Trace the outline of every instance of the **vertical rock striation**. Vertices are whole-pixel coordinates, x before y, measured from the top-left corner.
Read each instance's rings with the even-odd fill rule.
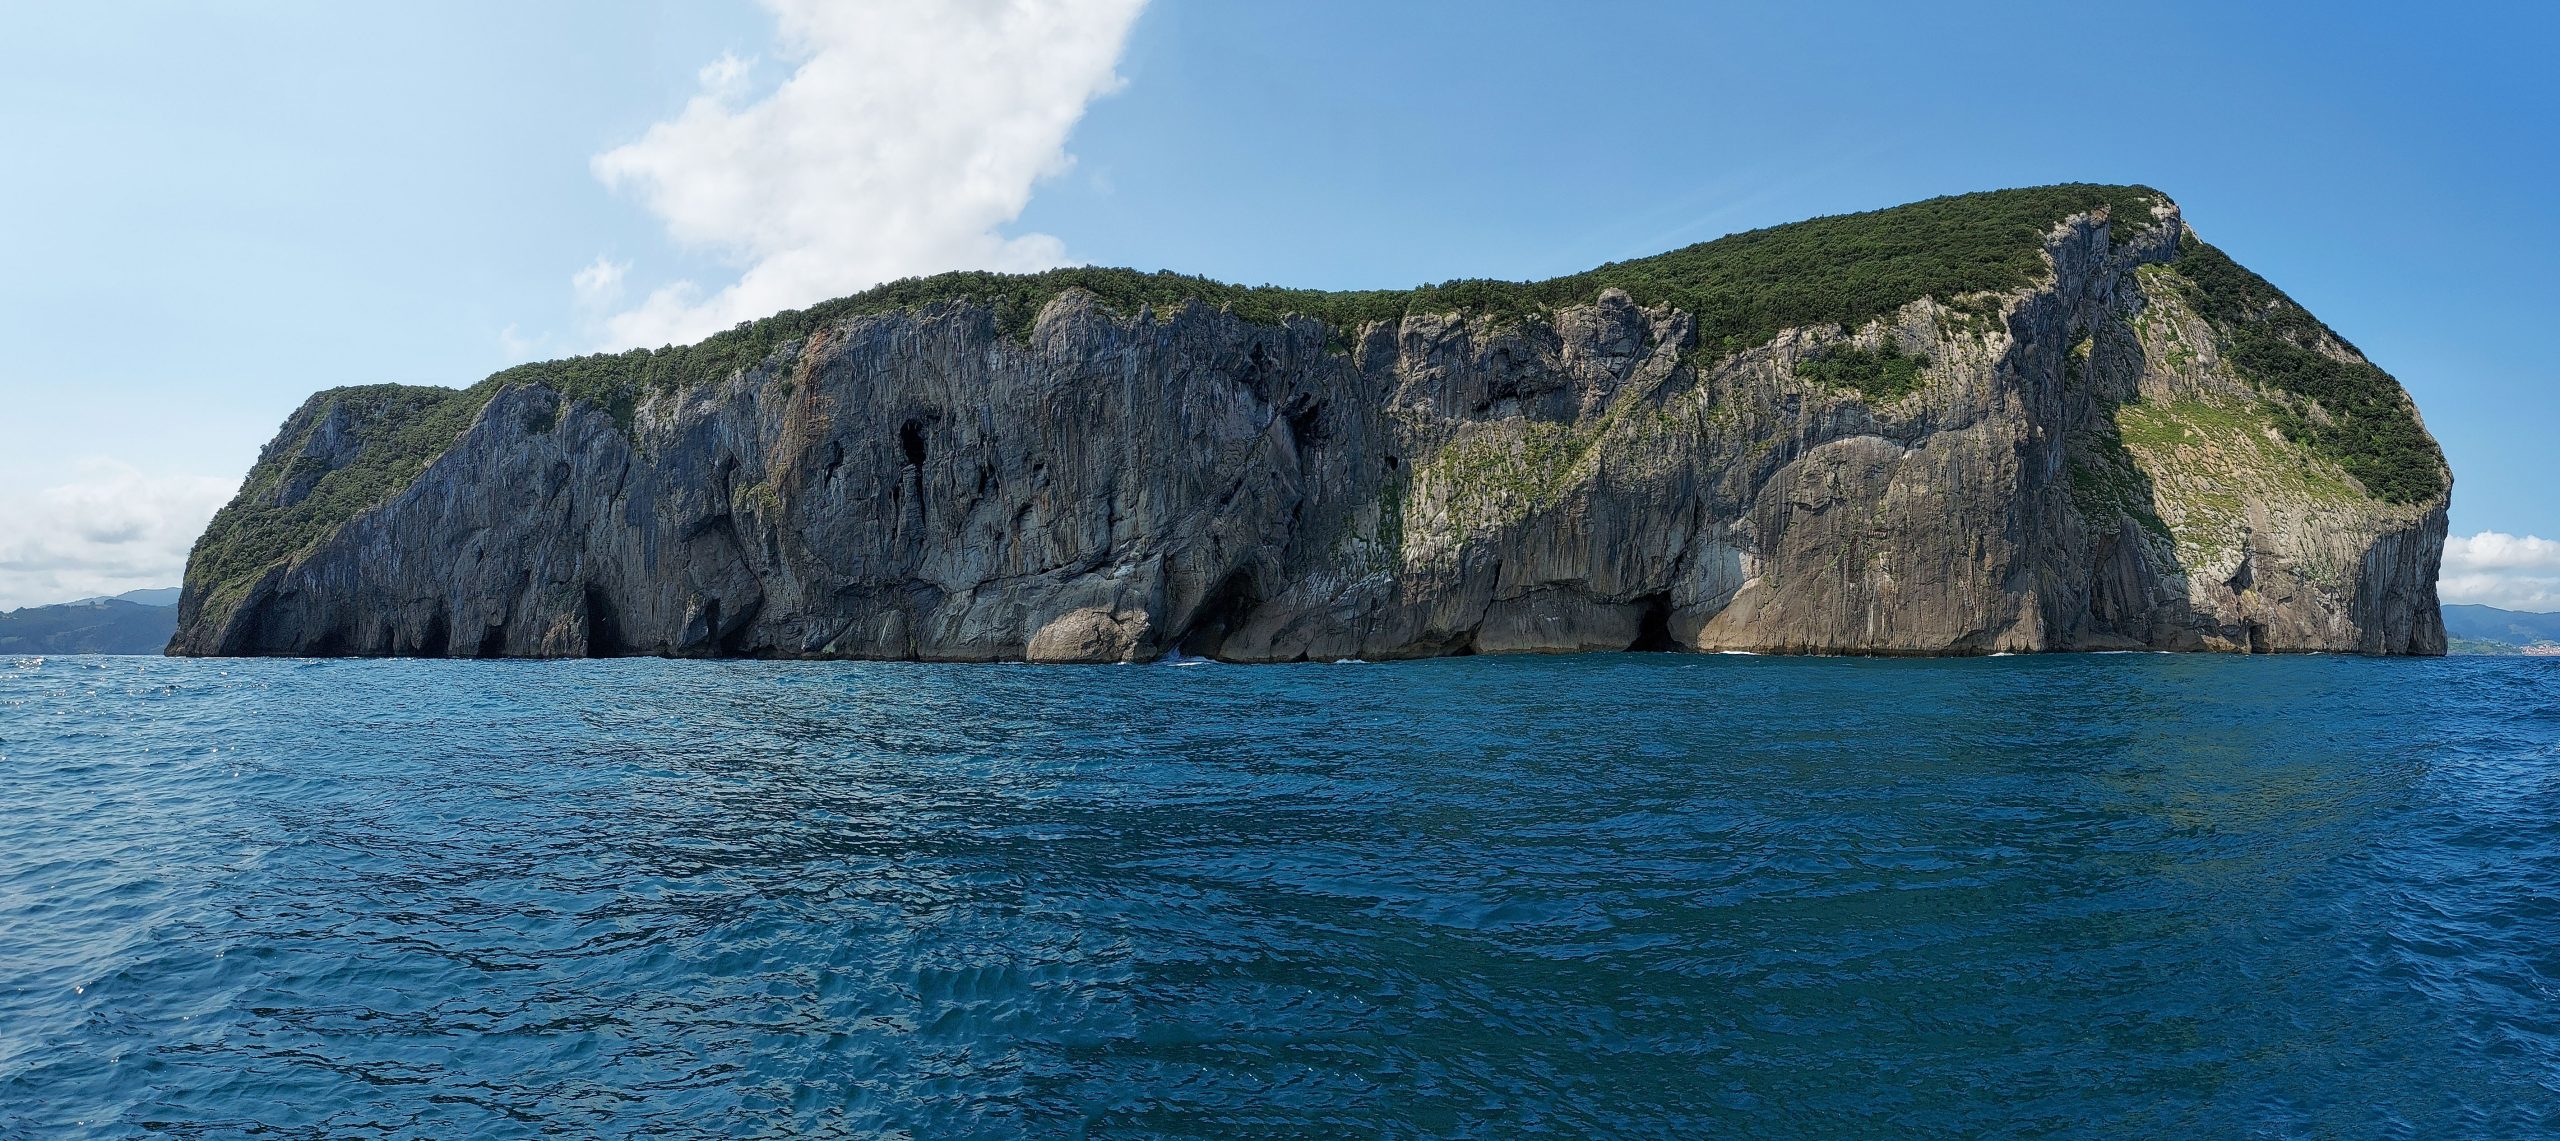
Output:
[[[192,560],[173,654],[658,655],[1120,661],[1180,652],[1248,662],[1639,648],[1859,654],[1960,654],[2114,648],[2436,654],[2445,646],[2435,593],[2449,476],[2399,387],[2279,293],[2194,240],[2167,199],[2147,196],[2058,218],[2037,239],[2035,270],[2011,287],[1896,299],[1853,321],[1792,325],[1747,344],[1701,331],[1699,311],[1613,287],[1523,311],[1425,307],[1359,323],[1251,315],[1198,300],[1117,308],[1079,287],[1055,291],[1015,330],[1000,306],[961,296],[820,320],[720,376],[598,393],[503,378],[468,392],[380,388],[321,393],[293,416]]]

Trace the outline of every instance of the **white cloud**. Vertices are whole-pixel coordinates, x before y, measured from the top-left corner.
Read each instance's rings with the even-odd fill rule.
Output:
[[[91,459],[76,464],[72,481],[23,493],[0,494],[0,610],[179,584],[187,553],[209,519],[236,491],[239,481],[197,476],[150,476],[119,460]]]
[[[512,364],[531,359],[542,347],[545,337],[529,337],[522,334],[516,324],[510,323],[501,330],[498,336],[500,352],[506,363]]]
[[[2467,537],[2453,536],[2446,542],[2439,590],[2443,602],[2481,604],[2512,610],[2539,612],[2560,611],[2560,541],[2488,531]]]
[[[614,262],[601,256],[571,277],[576,303],[583,308],[598,310],[611,306],[620,300],[630,264],[626,262]]]
[[[763,0],[778,20],[782,52],[797,68],[769,95],[747,102],[753,62],[725,55],[702,70],[700,90],[676,117],[654,124],[640,139],[595,157],[593,171],[609,187],[634,194],[679,242],[733,258],[743,268],[738,280],[711,292],[690,280],[670,283],[603,321],[608,348],[692,341],[735,324],[906,276],[963,268],[1028,271],[1065,263],[1064,244],[1048,234],[1000,234],[1025,208],[1035,184],[1072,166],[1064,142],[1090,102],[1120,85],[1115,66],[1143,0]],[[583,297],[590,279],[619,288],[621,269],[599,258],[575,283]]]

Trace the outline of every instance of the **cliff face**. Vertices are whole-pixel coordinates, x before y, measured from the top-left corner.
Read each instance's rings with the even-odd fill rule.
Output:
[[[1915,654],[2117,648],[2434,654],[2445,647],[2435,590],[2449,477],[2398,387],[2291,302],[2187,235],[2173,204],[2153,198],[2061,217],[2040,238],[2038,269],[2012,288],[1913,297],[1855,322],[1791,326],[1758,343],[1704,342],[1693,311],[1612,288],[1523,313],[1412,310],[1348,328],[1300,316],[1259,321],[1197,301],[1118,312],[1084,289],[1056,292],[1018,335],[992,306],[964,297],[821,321],[724,376],[601,397],[515,381],[472,390],[358,389],[320,395],[296,414],[195,553],[172,654],[661,655],[1121,661],[1180,652],[1248,662],[1637,648]]]

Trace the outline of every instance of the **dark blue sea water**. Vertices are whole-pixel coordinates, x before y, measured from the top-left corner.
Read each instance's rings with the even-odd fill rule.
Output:
[[[410,1137],[2528,1137],[2560,1128],[2560,660],[2090,656],[1927,662],[1606,655],[1333,666],[1051,668],[769,663],[0,660],[0,1136]]]

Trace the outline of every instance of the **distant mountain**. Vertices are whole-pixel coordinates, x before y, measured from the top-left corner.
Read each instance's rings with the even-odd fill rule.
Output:
[[[113,598],[97,598],[50,606],[28,607],[0,614],[0,654],[113,654],[154,655],[161,654],[176,630],[176,588],[138,590]]]
[[[152,607],[166,606],[173,607],[177,605],[183,590],[177,587],[137,589],[113,596],[95,596],[76,600],[68,605],[76,605],[108,601],[124,601]]]
[[[2443,605],[2442,610],[2448,637],[2460,640],[2520,647],[2540,642],[2560,642],[2560,614],[2510,611],[2482,605]]]

